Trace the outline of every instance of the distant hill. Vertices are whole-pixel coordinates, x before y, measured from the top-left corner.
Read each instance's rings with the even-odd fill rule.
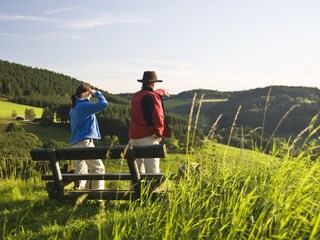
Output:
[[[59,103],[70,103],[70,98],[72,94],[74,94],[76,87],[83,82],[72,77],[44,69],[40,69],[0,60],[0,95],[7,97],[11,101],[39,107],[46,107],[49,105]],[[128,100],[109,93],[100,89],[106,97],[108,101],[121,104],[128,104]]]
[[[210,127],[221,113],[222,115],[218,125],[218,129],[226,129],[232,126],[236,113],[240,105],[242,106],[236,121],[236,126],[251,129],[262,127],[265,109],[266,108],[265,133],[270,134],[275,130],[280,121],[282,121],[276,132],[285,136],[297,134],[307,127],[313,117],[319,113],[320,107],[320,91],[318,88],[302,87],[279,86],[274,86],[270,87],[260,88],[243,91],[229,92],[207,91],[202,89],[187,91],[177,95],[175,98],[167,100],[166,109],[168,112],[178,114],[185,117],[189,116],[193,96],[197,92],[197,101],[199,101],[202,94],[204,94],[204,100],[214,98],[218,101],[211,101],[203,102],[200,115],[202,127],[207,128],[204,132],[207,132]],[[284,118],[285,114],[294,106],[293,110]],[[220,101],[218,100],[226,97],[226,101]],[[269,99],[266,107],[267,97]],[[315,123],[319,124],[319,121]]]
[[[266,110],[264,133],[269,136],[276,128],[278,136],[286,136],[295,135],[307,127],[313,117],[319,113],[320,99],[320,90],[316,88],[283,86],[274,86],[270,87],[260,88],[243,91],[228,92],[206,89],[195,89],[179,93],[168,98],[164,97],[165,108],[173,135],[178,139],[184,139],[187,131],[188,120],[193,96],[197,93],[195,109],[202,94],[205,100],[202,104],[198,125],[199,137],[202,133],[207,134],[219,115],[223,114],[216,129],[223,137],[227,137],[234,120],[237,110],[242,106],[235,122],[236,131],[243,128],[245,134],[252,130],[263,126],[264,115]],[[63,123],[68,123],[68,113],[70,106],[70,97],[74,92],[77,86],[83,82],[71,77],[44,69],[40,69],[0,60],[0,96],[4,97],[10,101],[22,104],[44,108],[49,108],[56,112],[57,119]],[[98,114],[102,136],[109,135],[117,135],[123,142],[127,141],[127,135],[130,117],[130,100],[133,93],[111,94],[100,88],[110,104],[108,110]],[[318,120],[315,124],[320,124]],[[196,114],[197,109],[193,112]]]
[[[9,101],[21,104],[43,108],[49,108],[49,110],[55,114],[57,122],[62,124],[68,124],[69,120],[69,111],[71,104],[70,96],[75,92],[78,85],[84,82],[71,77],[58,73],[44,69],[40,69],[0,60],[0,95]],[[104,94],[109,103],[108,111],[104,111],[98,114],[98,120],[101,124],[100,128],[102,136],[109,135],[117,135],[121,140],[126,141],[129,118],[129,100],[109,93],[98,88]]]
[[[48,108],[56,117],[56,121],[65,127],[69,122],[69,111],[71,104],[70,98],[79,84],[84,82],[68,76],[44,69],[40,69],[6,61],[0,60],[0,98],[16,103],[43,108]],[[115,135],[118,136],[121,143],[128,143],[128,131],[130,119],[130,104],[131,94],[116,95],[94,87],[93,88],[100,90],[109,102],[109,106],[107,110],[100,112],[97,116],[102,137]],[[169,114],[168,119],[173,135],[178,139],[183,139],[187,128],[187,123],[186,119],[180,118]],[[197,131],[197,135],[202,135],[201,131]]]
[[[232,93],[233,92],[223,92],[215,90],[203,89],[192,89],[194,90],[184,91],[176,95],[172,96],[175,99],[192,99],[193,97],[196,92],[199,98],[203,93],[205,95],[206,99],[224,99],[229,98]]]

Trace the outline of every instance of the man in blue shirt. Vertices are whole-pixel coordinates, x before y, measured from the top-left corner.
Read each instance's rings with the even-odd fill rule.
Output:
[[[97,120],[95,114],[107,108],[108,107],[108,103],[103,95],[98,91],[92,90],[88,85],[82,84],[78,86],[75,94],[71,97],[72,103],[72,107],[69,114],[71,123],[71,139],[70,143],[72,148],[83,147],[94,147],[93,139],[101,139],[101,137]],[[103,163],[100,159],[86,161],[86,160],[74,160],[75,170],[75,174],[87,174],[89,170],[93,173],[105,173],[105,169]],[[104,189],[104,180],[97,180],[92,182],[91,188],[100,190]],[[80,180],[78,189],[85,189],[86,184],[86,180]],[[91,95],[92,96],[96,97],[98,101],[96,102],[90,102]]]

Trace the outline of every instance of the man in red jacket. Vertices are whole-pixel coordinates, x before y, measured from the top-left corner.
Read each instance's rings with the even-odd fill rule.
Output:
[[[129,132],[130,144],[134,146],[141,145],[152,145],[159,144],[163,136],[164,137],[170,138],[171,134],[165,116],[162,98],[162,95],[170,96],[166,90],[160,89],[155,90],[155,86],[157,82],[162,82],[162,80],[158,80],[156,73],[153,71],[145,71],[142,79],[137,81],[142,83],[142,87],[140,91],[136,92],[133,96],[131,102],[131,120]],[[136,159],[140,173],[160,173],[160,158],[151,158],[149,159]]]

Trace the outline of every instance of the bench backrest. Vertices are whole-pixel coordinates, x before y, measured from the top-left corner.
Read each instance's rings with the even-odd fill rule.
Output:
[[[141,179],[135,159],[138,158],[164,158],[167,154],[165,144],[158,144],[160,145],[138,146],[121,145],[115,146],[106,146],[90,147],[78,148],[36,149],[30,151],[31,156],[34,161],[41,161],[48,160],[50,163],[50,167],[52,171],[52,174],[57,192],[57,198],[65,198],[63,179],[59,163],[60,160],[79,160],[102,159],[126,159],[130,173],[133,186],[135,199],[139,199],[141,194]],[[114,197],[118,198],[118,194],[111,193],[112,198]],[[124,193],[123,195],[124,199],[128,193]]]
[[[127,158],[126,153],[127,155],[128,145],[119,145],[117,146],[102,146],[87,148],[69,148],[47,149],[39,149],[31,150],[30,152],[32,159],[36,161],[51,160],[52,158],[52,153],[54,153],[57,160],[77,160],[100,159],[118,159]],[[163,158],[167,156],[166,148],[164,144],[158,144],[160,145],[142,146],[132,146],[134,157],[137,158]]]

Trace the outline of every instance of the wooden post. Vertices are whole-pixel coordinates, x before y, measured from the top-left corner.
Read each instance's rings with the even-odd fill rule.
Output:
[[[50,166],[52,171],[55,184],[57,191],[57,197],[60,199],[62,199],[64,195],[64,186],[63,182],[60,168],[59,163],[58,159],[57,161],[56,153],[55,149],[49,149],[48,152],[50,156]]]
[[[140,199],[141,197],[141,179],[140,175],[135,158],[134,152],[132,146],[128,148],[126,157],[127,159],[128,167],[132,178],[132,182],[135,192],[135,197],[136,199]]]

